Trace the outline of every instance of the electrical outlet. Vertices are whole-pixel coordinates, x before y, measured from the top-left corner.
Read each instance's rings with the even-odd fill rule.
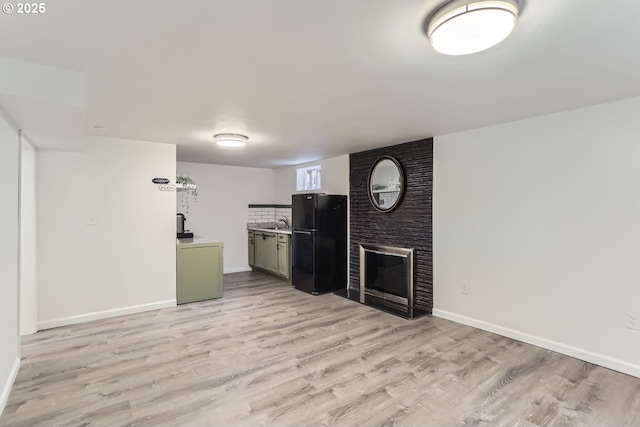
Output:
[[[466,284],[462,284],[461,293],[464,295],[470,295],[470,285],[465,283]]]
[[[640,331],[640,315],[636,313],[626,313],[626,328],[632,329]]]

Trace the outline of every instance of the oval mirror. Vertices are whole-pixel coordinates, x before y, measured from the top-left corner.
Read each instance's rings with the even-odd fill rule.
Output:
[[[390,156],[383,156],[376,161],[372,167],[369,176],[369,197],[374,207],[381,212],[388,212],[393,210],[401,203],[404,193],[406,184],[403,170],[398,160]]]

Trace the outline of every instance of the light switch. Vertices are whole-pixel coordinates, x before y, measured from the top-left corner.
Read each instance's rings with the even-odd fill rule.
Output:
[[[89,214],[87,218],[87,225],[92,226],[96,226],[97,224],[97,215],[95,214]]]

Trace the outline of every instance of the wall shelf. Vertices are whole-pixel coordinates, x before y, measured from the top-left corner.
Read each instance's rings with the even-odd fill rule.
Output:
[[[193,184],[184,184],[176,183],[175,186],[177,191],[192,190],[193,190],[197,189],[197,185]]]

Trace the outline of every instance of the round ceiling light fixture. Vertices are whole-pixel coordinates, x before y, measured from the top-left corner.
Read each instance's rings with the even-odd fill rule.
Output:
[[[214,135],[217,144],[224,147],[230,147],[237,148],[246,146],[247,141],[248,137],[243,135],[230,133],[223,133]]]
[[[427,34],[432,45],[436,51],[448,55],[464,55],[478,52],[489,48],[503,41],[512,31],[516,23],[519,12],[517,0],[454,0],[445,4],[433,13],[428,22]]]

